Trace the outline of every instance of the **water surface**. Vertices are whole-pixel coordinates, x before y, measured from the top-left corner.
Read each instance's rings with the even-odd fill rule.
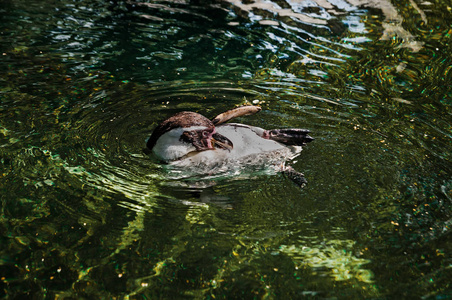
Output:
[[[371,298],[409,298],[446,299],[451,297],[452,151],[451,3],[444,1],[241,1],[57,1],[2,1],[0,7],[0,203],[0,295],[9,298],[115,298],[119,299],[180,298],[210,299]],[[169,178],[161,165],[143,152],[145,140],[160,121],[181,110],[194,110],[210,117],[243,103],[256,103],[264,109],[258,114],[238,121],[266,128],[308,128],[315,138],[290,165],[305,174],[309,184],[302,190],[281,174],[256,173],[252,176],[205,178],[189,182]]]

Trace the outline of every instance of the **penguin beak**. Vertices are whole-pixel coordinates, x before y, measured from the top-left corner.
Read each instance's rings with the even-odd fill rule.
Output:
[[[226,137],[218,133],[213,133],[211,141],[212,141],[212,145],[217,148],[231,151],[233,148],[233,143]]]
[[[222,135],[218,133],[214,133],[203,130],[197,131],[185,131],[182,135],[180,139],[186,142],[191,143],[196,147],[196,151],[201,151],[219,149],[229,150],[229,151],[233,148],[233,144],[229,139]]]

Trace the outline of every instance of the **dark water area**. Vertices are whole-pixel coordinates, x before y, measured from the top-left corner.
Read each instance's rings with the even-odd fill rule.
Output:
[[[386,0],[226,1],[45,1],[0,0],[0,297],[8,299],[180,299],[324,299],[450,299],[452,295],[452,156],[452,1]],[[166,168],[143,152],[145,141],[160,121],[181,110],[191,110],[210,117],[247,102],[263,107],[259,114],[240,118],[240,122],[265,128],[308,128],[315,138],[290,165],[305,174],[308,184],[302,190],[281,174],[258,173],[248,176],[207,177],[187,182],[166,176]]]

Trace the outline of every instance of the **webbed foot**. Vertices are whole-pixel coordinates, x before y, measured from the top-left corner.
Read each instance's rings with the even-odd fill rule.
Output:
[[[281,143],[286,145],[303,146],[315,139],[309,136],[310,131],[306,129],[300,129],[294,128],[296,129],[280,129],[266,130],[263,134],[263,138],[270,139]]]
[[[287,166],[281,166],[281,172],[285,175],[296,184],[300,187],[303,188],[307,183],[307,181],[303,173],[297,171],[291,167],[290,166],[286,167]]]

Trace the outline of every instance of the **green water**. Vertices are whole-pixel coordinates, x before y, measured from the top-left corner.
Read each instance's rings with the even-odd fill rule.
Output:
[[[374,299],[451,299],[452,154],[452,3],[447,1],[259,1],[158,1],[146,2],[100,1],[0,1],[0,296],[9,299],[183,299],[297,299],[301,298]],[[246,102],[257,103],[264,109],[256,115],[239,119],[242,123],[269,128],[307,127],[315,138],[290,165],[305,174],[309,184],[302,190],[281,174],[204,178],[188,183],[168,178],[163,167],[143,153],[145,140],[159,122],[177,111],[192,110],[210,117]]]

